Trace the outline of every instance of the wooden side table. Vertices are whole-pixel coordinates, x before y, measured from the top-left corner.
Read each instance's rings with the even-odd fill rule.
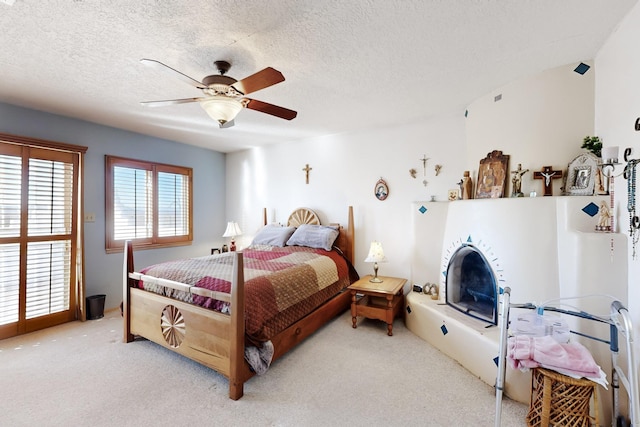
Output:
[[[372,275],[367,275],[348,287],[352,295],[351,310],[353,328],[357,328],[357,316],[385,321],[387,323],[388,335],[392,337],[393,322],[394,318],[400,313],[404,305],[403,287],[407,279],[390,277],[378,276],[383,281],[379,283],[370,282]],[[356,296],[358,293],[364,296],[358,300]]]

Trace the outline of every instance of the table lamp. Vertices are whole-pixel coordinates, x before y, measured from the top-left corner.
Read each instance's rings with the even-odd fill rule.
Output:
[[[380,283],[384,281],[377,276],[378,270],[377,262],[386,262],[386,257],[385,257],[381,243],[374,240],[371,244],[369,252],[367,257],[364,262],[374,262],[374,277],[369,281],[375,283]]]
[[[242,233],[237,223],[235,222],[228,222],[227,225],[226,229],[223,235],[223,237],[229,237],[231,238],[230,245],[230,251],[235,251],[236,249],[235,241],[235,237],[241,235]]]

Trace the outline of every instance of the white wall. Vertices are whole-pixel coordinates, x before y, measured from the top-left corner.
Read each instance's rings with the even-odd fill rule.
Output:
[[[597,55],[595,61],[597,69],[595,91],[595,131],[603,140],[605,146],[620,146],[620,162],[624,149],[628,147],[633,150],[630,158],[640,158],[640,132],[634,131],[634,123],[640,115],[640,94],[638,78],[640,74],[640,58],[638,54],[637,42],[640,38],[640,5],[636,5],[620,24],[617,30],[610,38]],[[640,337],[640,285],[638,281],[640,274],[640,256],[636,259],[629,258],[628,274],[629,280],[629,310],[636,330],[635,341],[638,342]],[[627,209],[627,181],[621,178],[615,180],[616,208],[616,219],[621,233],[628,233],[629,221]],[[632,254],[632,244],[629,238],[629,254]],[[618,167],[616,173],[622,172],[622,167]]]
[[[431,237],[412,235],[412,201],[429,201],[432,195],[439,201],[446,201],[448,189],[457,189],[464,170],[470,170],[475,182],[479,160],[496,148],[511,156],[510,164],[513,169],[519,163],[532,170],[523,178],[523,192],[535,188],[542,193],[542,181],[532,182],[533,171],[549,165],[562,170],[581,150],[582,139],[593,132],[593,68],[583,76],[572,71],[577,64],[569,64],[505,86],[495,92],[502,94],[502,101],[493,103],[493,92],[475,102],[468,107],[468,117],[464,118],[464,111],[450,113],[398,127],[373,129],[356,133],[327,136],[267,148],[250,150],[227,155],[227,216],[238,221],[245,234],[238,243],[248,245],[252,236],[261,225],[261,208],[268,207],[268,221],[286,222],[287,216],[293,209],[303,206],[318,210],[323,221],[346,221],[347,205],[353,205],[356,225],[356,268],[361,275],[370,273],[372,268],[361,261],[365,259],[371,239],[382,241],[389,263],[380,265],[380,273],[412,279],[412,248]],[[387,181],[391,193],[385,201],[378,201],[373,194],[374,183],[381,177]],[[309,185],[305,184],[303,169],[308,162],[311,168]],[[425,177],[421,160],[424,154],[429,158]],[[435,164],[443,164],[440,176],[435,176]],[[408,172],[412,167],[417,170],[417,178],[412,178]],[[422,182],[425,178],[428,182],[426,188]]]
[[[356,232],[355,267],[361,275],[372,273],[372,266],[363,262],[371,240],[380,240],[389,262],[380,265],[379,274],[409,277],[413,237],[411,233],[411,202],[418,200],[429,200],[432,195],[441,201],[446,199],[448,190],[456,188],[466,164],[463,110],[394,128],[382,128],[350,134],[334,135],[260,149],[254,149],[227,155],[227,213],[229,217],[237,219],[246,235],[237,241],[242,245],[250,243],[251,237],[260,226],[262,207],[268,207],[268,221],[286,222],[289,213],[298,207],[308,207],[317,211],[323,221],[346,223],[348,205],[354,206]],[[387,181],[390,192],[386,201],[378,201],[374,195],[374,185],[381,177]],[[311,168],[309,184],[305,184],[305,174],[302,170],[307,162]],[[424,154],[428,159],[425,178],[421,160]],[[437,163],[443,165],[440,174],[436,178],[434,168]],[[412,168],[417,169],[417,177],[413,179],[408,171]],[[423,178],[429,182],[425,188]]]
[[[572,63],[522,79],[497,89],[472,103],[468,108],[467,127],[467,149],[468,167],[473,177],[477,179],[478,161],[494,149],[510,155],[510,171],[516,170],[519,163],[530,171],[522,177],[522,191],[526,196],[532,191],[543,194],[542,180],[533,180],[533,172],[542,170],[542,166],[552,166],[554,170],[565,170],[572,159],[584,151],[581,147],[584,136],[593,135],[594,111],[594,88],[595,74],[593,66],[583,76],[573,71],[578,64]],[[561,195],[562,178],[553,181],[553,195]],[[506,195],[511,195],[511,181],[507,191]],[[495,96],[501,96],[501,100],[495,101]],[[589,61],[584,61],[588,66],[593,64]]]

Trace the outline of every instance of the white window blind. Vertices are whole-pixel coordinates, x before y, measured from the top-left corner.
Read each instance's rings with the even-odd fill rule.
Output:
[[[65,236],[69,239],[59,241],[29,242],[27,248],[26,305],[26,318],[28,319],[69,309],[69,294],[71,242],[70,238],[72,221],[73,181],[73,164],[56,161],[30,158],[29,161],[28,236]]]
[[[37,159],[29,159],[29,207],[28,232],[29,236],[36,236],[66,234],[71,233],[73,181],[73,165],[68,163]]]
[[[105,178],[107,201],[105,212],[106,222],[106,249],[108,253],[122,250],[125,240],[132,240],[135,248],[147,248],[189,244],[192,240],[192,169],[184,167],[153,163],[110,156],[105,156],[106,172]]]
[[[160,172],[158,174],[158,234],[160,237],[188,235],[189,230],[189,196],[188,177],[179,174]]]
[[[146,238],[152,237],[153,233],[152,209],[153,203],[153,191],[152,172],[147,170],[115,166],[113,175],[114,179],[114,240],[120,240]]]
[[[0,195],[0,237],[7,238],[20,238],[21,201],[22,159],[18,156],[0,155]],[[19,316],[19,295],[20,247],[19,243],[0,244],[0,325],[18,322]]]
[[[19,318],[19,297],[20,247],[19,243],[13,243],[9,244],[4,244],[0,245],[0,325],[3,325],[17,322]]]
[[[20,233],[21,195],[22,165],[22,161],[21,157],[8,155],[0,155],[0,188],[3,188],[0,192],[0,237],[18,237]]]
[[[48,320],[42,321],[47,315],[71,316],[71,305],[75,300],[71,293],[75,276],[71,266],[76,266],[72,260],[74,233],[74,204],[76,190],[74,155],[60,151],[6,144],[0,144],[0,149],[14,154],[0,154],[0,183],[2,187],[0,194],[0,326],[16,324],[21,325],[16,330],[25,332],[30,330],[25,321],[38,318],[38,325],[47,325]]]
[[[27,250],[26,305],[26,318],[29,319],[45,315],[64,311],[69,309],[69,284],[71,272],[71,240],[50,242],[29,242]]]

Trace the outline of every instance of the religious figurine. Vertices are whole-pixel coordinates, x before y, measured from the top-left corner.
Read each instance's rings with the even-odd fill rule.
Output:
[[[522,177],[530,169],[522,170],[521,164],[518,164],[518,169],[511,172],[513,175],[512,181],[513,187],[511,197],[524,197],[524,195],[521,191]]]
[[[599,219],[598,224],[596,227],[596,231],[611,232],[611,212],[605,200],[603,200],[600,205],[599,210]]]
[[[464,172],[461,185],[461,191],[462,199],[465,200],[472,199],[473,197],[473,188],[472,190],[473,185],[472,180],[470,176],[470,172],[468,171],[464,171]]]

